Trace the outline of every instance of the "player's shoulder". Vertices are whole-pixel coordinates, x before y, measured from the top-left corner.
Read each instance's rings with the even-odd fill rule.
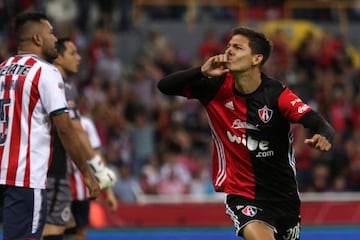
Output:
[[[41,58],[36,55],[32,54],[25,54],[21,55],[17,55],[16,57],[20,57],[22,62],[29,62],[29,60],[30,60],[34,61],[33,65],[35,66],[36,65],[42,69],[42,72],[47,72],[48,74],[53,73],[58,75],[60,73],[56,67],[51,63]]]
[[[263,84],[266,89],[270,89],[274,91],[279,91],[281,92],[287,88],[281,81],[275,78],[270,76],[263,73],[262,72],[261,76],[263,83]]]

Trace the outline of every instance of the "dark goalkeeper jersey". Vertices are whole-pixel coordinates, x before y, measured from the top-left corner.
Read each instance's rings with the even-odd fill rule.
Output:
[[[260,86],[254,93],[247,95],[242,95],[235,90],[232,75],[228,73],[224,76],[217,78],[211,78],[203,77],[199,69],[192,69],[185,74],[180,72],[166,77],[167,84],[171,84],[172,80],[176,85],[176,80],[186,76],[191,71],[199,73],[190,74],[194,79],[189,81],[179,90],[172,89],[168,92],[163,87],[162,92],[173,95],[181,95],[191,98],[196,98],[205,106],[209,119],[210,126],[212,131],[214,150],[212,166],[212,179],[215,190],[231,194],[240,195],[251,199],[280,201],[293,199],[298,200],[294,152],[292,147],[293,137],[290,124],[297,123],[302,116],[312,109],[307,105],[288,88],[281,83],[262,74],[262,82]]]
[[[52,160],[49,168],[48,175],[49,177],[64,178],[67,176],[68,165],[67,164],[67,155],[56,130],[54,129],[55,133],[54,134],[53,147]],[[65,94],[69,110],[69,115],[71,119],[80,119],[76,103],[78,99],[78,92],[76,87],[74,83],[70,81],[65,81]]]

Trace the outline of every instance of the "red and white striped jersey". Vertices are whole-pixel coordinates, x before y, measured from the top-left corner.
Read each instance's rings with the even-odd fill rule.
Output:
[[[55,114],[68,111],[64,90],[64,84],[61,76],[57,69],[51,64],[41,59],[35,55],[17,55],[9,58],[0,64],[0,184],[22,187],[37,188],[45,188],[48,168],[51,160],[52,146],[51,121],[50,117]]]
[[[71,164],[70,177],[71,181],[72,193],[73,200],[85,200],[89,198],[89,192],[84,181],[84,179],[81,173],[76,166],[73,161],[70,160]],[[90,118],[83,116],[80,117],[81,124],[87,133],[92,147],[96,149],[101,147],[101,144],[99,136],[95,126],[93,122]]]

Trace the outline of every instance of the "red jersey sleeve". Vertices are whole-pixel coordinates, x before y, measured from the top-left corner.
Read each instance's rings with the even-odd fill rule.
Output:
[[[296,95],[288,88],[286,88],[280,95],[278,99],[278,104],[280,111],[286,119],[293,123],[297,123],[302,116],[306,113],[312,110],[310,106],[306,104]]]

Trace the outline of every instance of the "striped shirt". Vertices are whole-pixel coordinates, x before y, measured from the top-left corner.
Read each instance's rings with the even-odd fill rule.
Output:
[[[44,189],[46,185],[46,177],[52,153],[51,116],[59,113],[68,111],[64,91],[64,84],[61,76],[57,69],[51,64],[39,58],[35,55],[17,55],[9,58],[0,64],[0,178],[0,184],[13,186]]]
[[[81,173],[76,166],[73,161],[70,160],[72,164],[71,165],[70,177],[71,181],[72,193],[73,200],[85,200],[89,198],[89,192],[84,181],[84,179]],[[87,133],[92,147],[95,149],[101,148],[101,144],[100,139],[95,126],[93,122],[90,118],[83,116],[81,116],[80,120],[82,126]]]

